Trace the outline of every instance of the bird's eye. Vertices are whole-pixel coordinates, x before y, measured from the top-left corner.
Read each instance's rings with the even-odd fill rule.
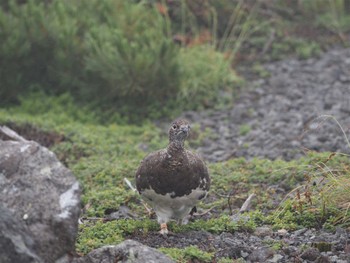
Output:
[[[177,129],[177,125],[175,123],[172,127],[173,129]]]

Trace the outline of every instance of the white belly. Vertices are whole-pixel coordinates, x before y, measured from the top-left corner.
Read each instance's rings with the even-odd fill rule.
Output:
[[[170,219],[180,220],[187,216],[195,205],[199,202],[199,198],[207,193],[203,190],[198,188],[193,190],[189,195],[178,197],[170,197],[175,194],[172,193],[164,195],[156,194],[153,189],[147,189],[142,192],[142,195],[146,202],[151,205],[157,215],[159,223],[167,223]]]

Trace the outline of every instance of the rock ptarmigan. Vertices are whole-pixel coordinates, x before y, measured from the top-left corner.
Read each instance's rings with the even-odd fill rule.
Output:
[[[180,119],[172,123],[169,130],[169,143],[167,148],[151,153],[143,159],[136,173],[136,185],[137,189],[143,198],[154,210],[161,228],[160,234],[168,234],[167,223],[171,220],[176,220],[179,224],[186,217],[200,200],[206,197],[210,186],[210,179],[207,167],[198,154],[189,151],[184,148],[184,143],[190,131],[190,125],[186,120]]]

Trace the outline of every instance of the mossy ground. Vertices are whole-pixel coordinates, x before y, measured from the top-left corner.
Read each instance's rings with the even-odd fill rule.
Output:
[[[30,98],[21,106],[0,110],[0,125],[10,125],[29,138],[48,136],[58,139],[50,147],[56,154],[73,172],[83,186],[82,205],[82,215],[84,219],[80,229],[76,245],[78,254],[85,254],[95,248],[110,244],[117,244],[126,238],[154,235],[159,229],[154,217],[150,218],[140,201],[140,197],[128,187],[124,181],[124,177],[134,183],[134,174],[141,159],[149,152],[167,146],[167,133],[148,122],[135,125],[114,123],[102,125],[95,121],[95,117],[70,103],[67,99],[57,99],[45,98],[46,104]],[[250,161],[241,158],[219,163],[208,164],[212,180],[212,186],[209,196],[199,207],[198,215],[186,225],[179,226],[174,223],[170,224],[171,231],[182,234],[191,231],[206,231],[217,235],[223,232],[252,231],[257,225],[268,224],[277,229],[297,229],[302,227],[331,228],[336,224],[349,225],[347,210],[342,209],[333,203],[322,201],[321,180],[330,180],[329,175],[333,177],[348,176],[350,169],[350,162],[348,156],[336,155],[328,153],[311,153],[304,158],[288,162],[281,160],[254,159]],[[190,258],[210,263],[215,251],[210,250],[203,254],[196,246],[175,248],[162,248],[160,249],[182,263]],[[242,220],[235,221],[229,216],[236,214],[250,193],[255,193],[257,197],[252,204],[252,212],[246,214]],[[108,214],[118,211],[120,207],[127,207],[132,217],[109,221]],[[201,130],[197,129],[198,136],[195,138],[194,145],[200,144],[198,138],[202,138]],[[205,136],[212,136],[208,132],[204,131]],[[31,129],[32,133],[26,133]]]

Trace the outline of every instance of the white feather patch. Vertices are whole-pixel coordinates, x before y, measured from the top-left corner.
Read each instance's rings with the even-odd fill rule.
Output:
[[[146,189],[141,193],[146,202],[151,205],[157,215],[159,224],[166,223],[172,219],[180,220],[187,216],[195,205],[200,201],[199,198],[208,193],[204,189],[197,188],[192,190],[192,191],[189,195],[174,197],[175,193],[168,193],[165,195],[158,194],[152,189]]]

